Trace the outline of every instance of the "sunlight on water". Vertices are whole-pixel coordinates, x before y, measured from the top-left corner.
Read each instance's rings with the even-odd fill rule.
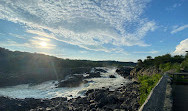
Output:
[[[102,78],[95,78],[87,79],[89,82],[86,84],[82,84],[81,86],[72,88],[65,88],[67,87],[61,88],[56,88],[55,83],[56,85],[57,81],[48,81],[37,85],[33,85],[25,84],[14,86],[2,88],[0,88],[0,96],[6,96],[14,98],[47,98],[64,97],[68,97],[69,99],[72,98],[80,96],[84,96],[84,93],[89,89],[95,89],[104,87],[109,88],[112,90],[121,86],[121,84],[125,84],[130,82],[119,75],[115,73],[116,68],[106,68],[104,69],[108,71],[108,73],[101,73]],[[117,77],[115,78],[109,78],[109,75],[114,75]]]

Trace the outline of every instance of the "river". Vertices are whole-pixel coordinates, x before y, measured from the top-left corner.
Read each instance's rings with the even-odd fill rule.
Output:
[[[96,89],[104,87],[106,88],[110,88],[110,90],[113,90],[117,88],[130,82],[129,80],[125,79],[121,76],[116,73],[116,68],[108,68],[104,67],[102,68],[108,72],[106,73],[101,73],[101,77],[99,78],[95,78],[87,79],[88,83],[84,84],[82,84],[78,87],[68,88],[69,87],[56,88],[56,85],[58,81],[47,81],[39,84],[33,85],[27,84],[23,84],[15,86],[12,86],[0,88],[0,96],[4,96],[14,98],[24,99],[25,98],[37,98],[35,99],[47,98],[49,99],[57,97],[67,97],[68,99],[73,98],[80,96],[82,97],[87,90],[92,89]],[[109,78],[109,75],[113,75],[117,78]]]

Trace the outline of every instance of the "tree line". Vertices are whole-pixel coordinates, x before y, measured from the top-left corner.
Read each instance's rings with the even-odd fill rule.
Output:
[[[171,54],[167,54],[160,56],[156,56],[158,57],[152,58],[151,56],[147,56],[147,58],[142,61],[140,58],[138,61],[137,60],[137,64],[138,62],[137,67],[143,67],[147,68],[148,67],[155,66],[161,70],[163,71],[167,71],[173,69],[177,72],[186,71],[188,71],[188,52],[184,55],[186,56],[180,55],[176,55],[172,56]]]

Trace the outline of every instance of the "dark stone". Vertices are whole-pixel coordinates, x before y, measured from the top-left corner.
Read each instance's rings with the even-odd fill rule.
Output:
[[[115,91],[108,91],[110,90],[105,88],[101,89],[92,89],[87,91],[85,97],[80,97],[67,100],[67,98],[61,98],[61,97],[50,99],[36,99],[32,98],[20,99],[15,99],[4,97],[0,97],[0,101],[1,103],[0,107],[0,111],[7,111],[5,110],[12,111],[20,111],[31,110],[35,111],[46,110],[75,111],[83,111],[81,110],[88,111],[115,111],[124,110],[137,111],[140,106],[138,102],[139,100],[139,94],[138,92],[139,88],[139,84],[135,82],[133,82],[114,90]]]
[[[83,84],[83,75],[74,75],[70,77],[66,80],[64,80],[58,83],[57,87],[78,87],[82,82]]]
[[[95,68],[95,72],[98,72],[107,73],[107,71],[103,69]]]
[[[117,78],[113,75],[110,75],[109,78]]]
[[[117,69],[116,72],[117,73],[125,78],[129,77],[130,75],[130,73],[133,68],[129,67],[124,67]]]
[[[84,77],[85,79],[92,78],[97,78],[101,77],[100,72],[95,72],[93,73],[89,73],[89,76]]]

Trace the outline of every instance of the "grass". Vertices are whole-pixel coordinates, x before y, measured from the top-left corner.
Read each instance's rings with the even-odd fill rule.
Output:
[[[151,76],[146,75],[140,76],[139,75],[138,79],[140,83],[140,89],[139,87],[140,95],[140,99],[139,104],[142,105],[145,101],[151,91],[155,86],[159,80],[162,76],[161,74],[155,74]]]

